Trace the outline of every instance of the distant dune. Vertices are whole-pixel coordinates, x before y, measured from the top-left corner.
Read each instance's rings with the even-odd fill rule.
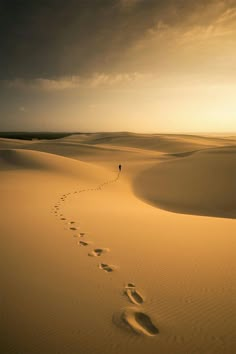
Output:
[[[224,146],[236,143],[236,139],[227,139],[216,137],[209,137],[193,135],[165,134],[146,134],[124,133],[99,133],[95,134],[88,134],[85,136],[81,136],[82,142],[93,145],[110,145],[124,147],[130,147],[147,150],[151,150],[165,152],[180,152],[205,148],[210,147]],[[71,136],[64,139],[66,140],[70,140],[73,138]]]

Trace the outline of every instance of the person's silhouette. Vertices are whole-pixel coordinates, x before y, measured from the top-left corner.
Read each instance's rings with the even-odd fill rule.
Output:
[[[121,163],[120,165],[119,163],[119,171],[121,171],[122,167]]]

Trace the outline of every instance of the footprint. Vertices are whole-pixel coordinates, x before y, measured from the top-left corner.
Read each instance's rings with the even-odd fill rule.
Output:
[[[73,231],[75,231],[79,229],[76,227],[70,227],[69,229]]]
[[[130,327],[135,333],[150,336],[154,336],[158,334],[159,332],[158,328],[155,325],[152,321],[150,317],[146,313],[136,310],[138,309],[132,308],[126,308],[128,309],[124,309],[121,315],[121,317],[122,321]]]
[[[99,266],[99,268],[105,271],[106,272],[112,272],[117,268],[113,265],[109,265],[104,263],[100,263]]]
[[[66,220],[66,218],[62,217],[61,220]]]
[[[132,303],[136,305],[139,305],[143,303],[144,301],[143,297],[137,289],[136,291],[136,288],[134,284],[130,283],[125,287],[125,291],[124,292]]]
[[[83,233],[74,234],[74,237],[82,237],[86,234],[82,232]]]
[[[70,225],[77,223],[75,221],[71,221],[67,223],[70,224],[72,224]]]
[[[78,244],[81,246],[87,246],[91,243],[83,241],[79,241]]]
[[[127,286],[125,286],[126,289],[131,288],[135,288],[136,287],[134,283],[128,283]]]
[[[101,256],[101,255],[110,251],[108,248],[97,248],[95,249],[91,252],[87,254],[92,257],[96,257]]]

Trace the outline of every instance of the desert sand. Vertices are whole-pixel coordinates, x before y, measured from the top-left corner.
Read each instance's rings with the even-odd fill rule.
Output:
[[[232,354],[236,353],[236,291],[235,287],[236,219],[236,136],[192,135],[153,135],[122,133],[98,133],[94,134],[76,134],[53,140],[31,140],[0,139],[0,186],[1,204],[0,223],[2,251],[1,256],[2,337],[1,352],[5,354],[132,354]],[[119,174],[117,165],[121,163],[123,168]]]

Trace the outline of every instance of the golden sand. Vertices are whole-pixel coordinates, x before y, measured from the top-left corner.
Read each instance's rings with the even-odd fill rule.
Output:
[[[2,240],[1,266],[2,312],[1,330],[3,335],[2,354],[72,354],[76,353],[87,354],[131,354],[234,354],[236,350],[235,338],[236,326],[235,259],[236,219],[236,137],[215,137],[211,136],[112,134],[79,135],[48,141],[20,141],[0,139],[0,177],[1,213],[0,228]],[[122,166],[121,174],[117,168],[121,162]]]

